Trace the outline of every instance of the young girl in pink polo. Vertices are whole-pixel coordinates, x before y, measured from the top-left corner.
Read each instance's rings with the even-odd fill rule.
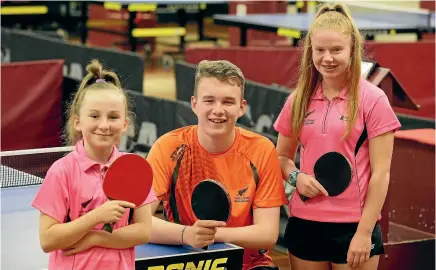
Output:
[[[274,126],[279,133],[277,147],[283,176],[296,188],[289,201],[290,215],[285,233],[285,241],[287,245],[292,270],[306,269],[317,270],[331,269],[335,270],[355,268],[377,270],[379,255],[383,253],[383,241],[380,226],[378,222],[387,191],[394,138],[394,132],[400,128],[400,124],[390,105],[388,98],[383,91],[361,77],[362,44],[363,40],[348,10],[345,5],[329,3],[321,6],[306,36],[298,84],[295,90],[287,100]],[[332,151],[340,152],[351,162],[353,176],[352,181],[345,192],[335,197],[329,197],[327,192],[314,177],[314,164],[321,155]],[[300,169],[296,168],[294,161],[297,147],[300,143]],[[311,199],[305,201],[301,201],[300,194]]]
[[[127,97],[121,89],[120,81],[115,73],[104,70],[98,61],[94,60],[87,67],[88,73],[82,82],[69,109],[66,133],[69,144],[74,145],[74,150],[64,157],[56,161],[50,168],[32,205],[40,211],[40,241],[43,251],[49,253],[49,269],[75,269],[98,269],[131,270],[135,268],[134,246],[148,242],[150,238],[151,218],[150,203],[156,199],[153,189],[142,205],[136,205],[123,201],[108,201],[102,189],[102,182],[108,166],[118,157],[122,155],[117,148],[120,138],[133,120]],[[105,223],[115,223],[113,232],[109,233],[101,229]],[[134,213],[130,219],[130,213]]]

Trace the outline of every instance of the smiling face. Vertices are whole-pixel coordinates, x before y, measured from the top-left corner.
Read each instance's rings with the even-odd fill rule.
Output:
[[[312,57],[315,68],[320,72],[325,79],[337,79],[344,78],[347,72],[350,63],[351,55],[351,37],[339,31],[331,29],[320,29],[313,32],[311,36],[312,50]]]
[[[196,95],[191,98],[192,109],[198,118],[198,125],[199,131],[210,137],[224,137],[232,133],[235,127],[237,119],[244,114],[246,106],[246,101],[242,99],[241,87],[230,81],[221,81],[213,77],[208,77],[204,78],[201,78],[198,84]]]
[[[79,115],[75,117],[74,125],[76,130],[82,133],[82,136],[85,144],[95,150],[111,150],[113,146],[118,144],[122,135],[127,130],[128,122],[126,115],[126,103],[123,94],[114,90],[92,90],[87,92],[86,92],[81,105]]]

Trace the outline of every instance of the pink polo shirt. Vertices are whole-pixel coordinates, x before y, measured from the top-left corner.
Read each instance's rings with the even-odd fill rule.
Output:
[[[341,138],[346,128],[346,111],[347,97],[345,89],[331,101],[324,96],[320,85],[311,100],[300,135],[301,146],[300,151],[300,170],[309,175],[314,175],[313,168],[318,158],[327,152],[336,151],[345,155],[352,164],[353,176],[350,186],[341,194],[335,197],[328,197],[321,195],[304,202],[300,199],[297,188],[289,201],[290,215],[309,220],[327,222],[359,222],[366,198],[367,190],[371,175],[368,140],[389,131],[396,131],[401,127],[400,122],[393,111],[386,95],[382,90],[362,78],[360,85],[360,106],[356,123],[350,135],[345,141]],[[275,130],[286,136],[291,136],[291,125],[290,110],[294,95],[290,95],[274,125]],[[356,156],[355,149],[358,141],[364,130],[366,125],[367,137]]]
[[[124,154],[118,151],[115,146],[107,165],[102,166],[89,158],[87,153],[84,148],[83,141],[79,141],[72,152],[55,162],[50,168],[32,204],[38,210],[52,217],[61,223],[66,222],[68,216],[74,220],[105,203],[108,200],[103,191],[102,185],[104,177],[104,174],[108,167],[115,159]],[[57,250],[50,253],[49,260],[49,269],[60,269],[64,270],[71,269],[106,269],[112,269],[116,270],[127,269],[131,270],[135,268],[135,260],[134,247],[126,249],[108,249],[100,247],[94,247],[86,251],[70,256],[64,256],[62,250]],[[113,230],[128,225],[129,210],[122,217],[115,225]],[[142,205],[148,204],[157,199],[152,188],[149,195]],[[104,224],[97,224],[92,230],[101,230]]]

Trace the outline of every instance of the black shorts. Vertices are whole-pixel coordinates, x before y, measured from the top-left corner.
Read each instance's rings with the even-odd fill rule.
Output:
[[[301,259],[311,261],[327,261],[338,264],[346,264],[349,245],[357,229],[358,223],[331,223],[311,221],[290,216],[286,229],[284,237],[286,246],[289,252],[294,256]],[[370,256],[379,255],[384,253],[383,240],[380,224],[377,222],[371,237],[372,245]]]

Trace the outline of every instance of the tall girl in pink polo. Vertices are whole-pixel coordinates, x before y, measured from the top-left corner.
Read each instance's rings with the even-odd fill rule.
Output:
[[[341,4],[329,4],[321,6],[305,38],[298,85],[286,102],[274,125],[279,134],[277,146],[283,176],[296,188],[291,197],[289,205],[290,213],[285,235],[292,270],[308,269],[315,270],[333,269],[334,270],[355,268],[377,270],[379,255],[383,253],[383,241],[380,226],[378,222],[387,191],[394,138],[394,132],[400,128],[400,124],[390,105],[387,97],[383,91],[361,77],[362,44],[363,40],[346,6]],[[336,197],[329,197],[326,191],[313,176],[313,167],[318,158],[330,151],[339,152],[346,156],[352,165],[353,177],[351,184],[344,193]],[[296,168],[294,161],[298,144],[300,147],[300,169]],[[311,198],[305,202],[301,200],[299,194]],[[356,150],[359,140],[363,141],[362,146]]]
[[[43,251],[49,253],[49,270],[85,269],[130,270],[135,268],[134,246],[148,242],[150,238],[151,218],[152,218],[150,205],[156,198],[153,189],[142,205],[136,205],[123,201],[108,201],[102,189],[102,183],[106,170],[115,159],[123,154],[117,148],[120,138],[133,120],[129,102],[121,87],[119,79],[115,73],[104,70],[98,61],[94,60],[87,67],[88,72],[75,95],[69,110],[66,132],[66,137],[70,145],[74,145],[74,150],[64,157],[56,161],[50,168],[32,205],[40,211],[40,241]],[[101,230],[105,223],[115,223],[113,233]]]

